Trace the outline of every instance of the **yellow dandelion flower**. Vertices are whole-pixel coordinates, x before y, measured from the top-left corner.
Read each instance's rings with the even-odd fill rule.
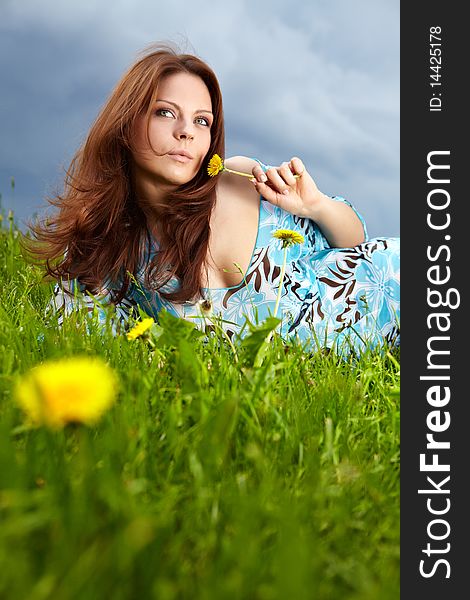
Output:
[[[304,243],[304,237],[299,233],[292,230],[288,230],[280,229],[275,231],[272,235],[273,237],[282,241],[282,248],[286,248],[294,245]]]
[[[254,176],[250,173],[246,173],[227,168],[224,164],[223,160],[221,158],[218,154],[214,154],[210,160],[208,166],[207,171],[210,177],[213,177],[219,174],[220,172],[225,171],[229,173],[235,174],[246,177],[252,178]]]
[[[134,340],[142,335],[147,332],[154,323],[154,319],[149,317],[144,319],[135,325],[127,334],[127,340]]]
[[[117,394],[118,384],[117,376],[108,365],[98,358],[76,357],[47,362],[32,369],[18,382],[15,392],[16,400],[32,423],[36,425],[44,425],[54,428],[59,428],[69,423],[94,424],[113,403]]]
[[[235,174],[249,178],[253,178],[253,173],[248,173],[242,172],[227,168],[224,163],[222,159],[218,154],[214,154],[210,160],[208,164],[207,171],[209,176],[213,177],[219,174],[220,172],[225,171],[229,173]],[[294,174],[294,178],[298,179],[302,175]]]
[[[279,306],[285,272],[287,259],[287,249],[291,246],[305,242],[304,241],[304,237],[296,231],[284,229],[277,229],[271,236],[275,238],[281,240],[284,251],[283,263],[281,269],[280,279],[274,313],[276,317]],[[271,336],[268,336],[268,342]]]
[[[218,154],[214,154],[212,158],[210,160],[208,166],[207,171],[210,177],[213,177],[219,174],[219,172],[223,171],[224,170],[224,166],[223,161],[219,155]]]

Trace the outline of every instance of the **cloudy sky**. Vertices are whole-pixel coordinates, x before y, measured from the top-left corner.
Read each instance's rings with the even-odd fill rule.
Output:
[[[323,193],[347,197],[366,218],[370,236],[399,236],[399,0],[307,0],[289,3],[284,0],[234,0],[230,2],[175,0],[0,0],[0,190],[4,209],[13,209],[20,226],[36,212],[44,212],[45,197],[61,185],[64,171],[114,85],[143,48],[154,41],[172,41],[184,52],[196,53],[216,71],[222,89],[226,124],[226,156],[241,154],[256,157],[275,166],[295,155],[300,156]]]

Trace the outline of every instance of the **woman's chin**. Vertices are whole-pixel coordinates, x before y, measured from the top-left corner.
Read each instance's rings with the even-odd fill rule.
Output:
[[[176,168],[168,170],[166,175],[168,179],[172,184],[180,186],[185,184],[192,180],[198,172],[192,168],[180,169]]]

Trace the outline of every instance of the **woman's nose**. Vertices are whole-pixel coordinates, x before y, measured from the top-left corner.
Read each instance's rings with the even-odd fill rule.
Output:
[[[180,123],[179,127],[177,127],[176,131],[176,135],[178,139],[193,139],[194,137],[194,132],[192,127],[191,124],[184,122],[186,123]]]

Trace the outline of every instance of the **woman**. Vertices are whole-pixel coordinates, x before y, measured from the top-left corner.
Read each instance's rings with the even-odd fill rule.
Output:
[[[322,347],[360,348],[398,339],[398,239],[377,239],[367,242],[364,222],[346,200],[322,194],[300,159],[295,157],[276,168],[270,167],[253,158],[240,156],[225,160],[223,171],[215,177],[208,176],[208,162],[215,154],[224,157],[224,124],[221,92],[214,72],[196,56],[180,54],[165,44],[147,51],[121,79],[94,123],[85,142],[72,161],[63,193],[51,202],[60,210],[45,223],[32,226],[31,252],[45,263],[47,273],[58,280],[53,305],[65,315],[85,304],[92,311],[99,300],[99,318],[106,319],[106,304],[116,308],[115,332],[139,306],[156,320],[162,308],[200,324],[211,315],[222,315],[228,335],[236,334],[247,318],[258,322],[273,313],[280,284],[282,294],[276,315],[282,319],[279,331],[286,338],[294,336]],[[280,281],[284,250],[272,234],[282,228],[302,234],[304,243],[288,247],[286,272]],[[253,175],[245,177],[230,173],[229,169]]]

